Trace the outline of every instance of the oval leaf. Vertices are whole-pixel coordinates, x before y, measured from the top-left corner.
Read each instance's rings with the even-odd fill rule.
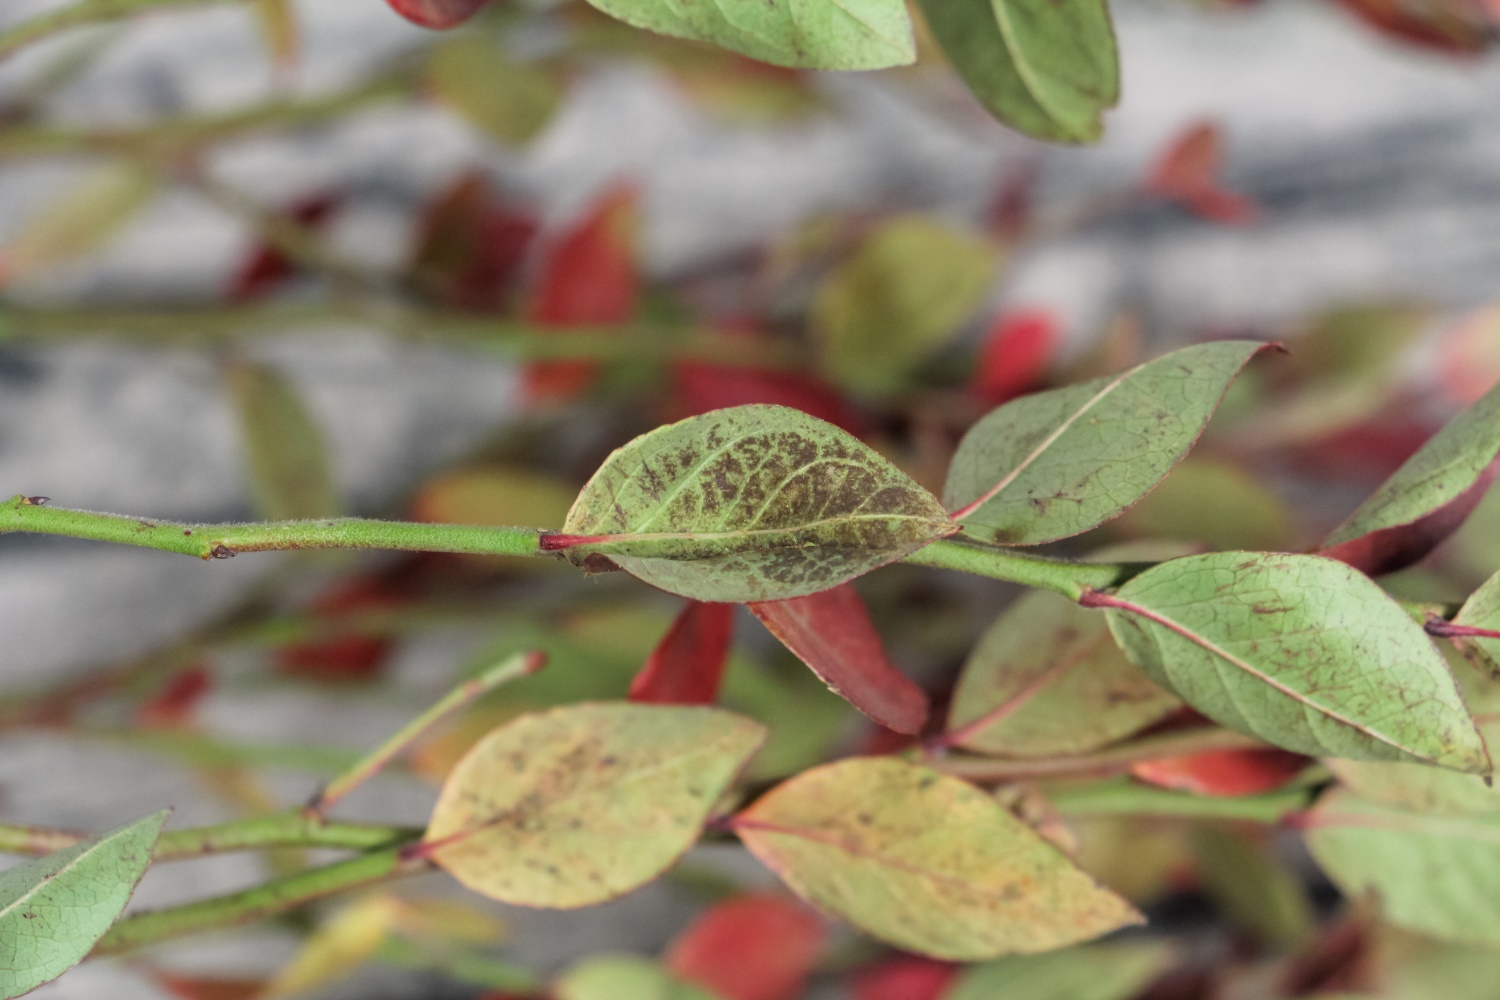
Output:
[[[1094,946],[1046,954],[1010,957],[964,969],[944,1000],[995,1000],[1002,997],[1023,1000],[1130,1000],[1174,964],[1173,948],[1164,942],[1132,942]]]
[[[16,998],[59,976],[81,961],[120,915],[149,864],[153,849],[169,811],[164,810],[121,828],[38,859],[25,862],[0,873],[0,998]]]
[[[1042,756],[1088,752],[1135,732],[1161,719],[1181,705],[1177,698],[1163,690],[1125,657],[1114,643],[1103,618],[1055,594],[1035,590],[1020,597],[993,623],[970,654],[954,692],[948,727],[954,744],[977,752],[1013,756]]]
[[[750,609],[768,629],[834,691],[876,722],[898,732],[913,734],[920,732],[930,712],[926,694],[891,663],[862,599],[850,584],[817,594],[785,601],[752,603]]]
[[[828,936],[824,921],[802,903],[782,894],[746,893],[718,903],[697,917],[673,942],[666,955],[666,966],[679,977],[702,986],[729,1000],[796,1000],[804,995]]]
[[[1393,572],[1418,561],[1456,530],[1476,507],[1500,466],[1500,387],[1496,386],[1445,426],[1411,457],[1325,541],[1320,554],[1345,561],[1371,575]]]
[[[274,368],[251,362],[237,362],[229,371],[228,382],[239,412],[250,480],[261,516],[274,521],[312,519],[336,515],[340,511],[330,465],[318,426],[307,410],[290,380]]]
[[[1500,944],[1500,816],[1426,816],[1377,805],[1338,790],[1324,796],[1307,819],[1306,843],[1318,863],[1343,893],[1355,899],[1373,891],[1378,897],[1386,918],[1394,924],[1447,940],[1487,945]]]
[[[985,241],[925,215],[905,215],[884,222],[862,243],[857,252],[829,275],[820,288],[812,308],[811,322],[817,332],[824,368],[833,381],[851,390],[883,394],[901,388],[914,368],[955,335],[982,304],[994,277],[997,252]]]
[[[764,726],[716,708],[588,702],[525,716],[492,732],[465,755],[446,781],[426,835],[435,861],[471,890],[506,903],[553,908],[582,907],[615,898],[657,877],[693,844],[714,805],[764,739]]]
[[[1140,762],[1130,767],[1131,774],[1139,780],[1157,786],[1212,797],[1233,797],[1254,795],[1279,789],[1294,780],[1311,762],[1304,756],[1272,748],[1208,751],[1201,753]]]
[[[914,63],[916,52],[910,17],[902,0],[718,0],[714,3],[675,3],[670,0],[589,0],[592,6],[628,24],[669,35],[713,43],[758,60],[782,66],[837,70],[875,69]]]
[[[600,554],[652,586],[701,601],[744,602],[788,599],[827,589],[900,558],[956,529],[934,497],[868,446],[834,426],[789,408],[758,404],[711,412],[651,431],[613,453],[580,493],[562,530],[574,536],[619,536],[581,545],[578,538],[552,538],[579,565]]]
[[[588,959],[574,966],[555,981],[549,995],[558,1000],[724,1000],[715,994],[675,977],[658,963],[648,958],[628,955],[600,955]]]
[[[749,850],[807,900],[842,917],[873,936],[904,949],[955,960],[980,960],[1014,952],[1033,952],[1062,947],[1142,920],[1130,904],[1095,882],[990,796],[963,781],[892,758],[867,757],[844,760],[808,771],[780,785],[735,818],[734,828]]]
[[[1102,111],[1117,104],[1119,93],[1119,68],[1113,29],[1105,0],[936,0],[919,0],[928,24],[950,61],[980,102],[1003,123],[1037,138],[1066,142],[1092,142],[1102,134]]]
[[[1141,499],[1181,461],[1199,437],[1234,377],[1253,356],[1271,345],[1247,341],[1225,341],[1187,347],[1118,375],[1017,399],[991,412],[966,433],[953,459],[944,493],[944,501],[969,532],[1001,544],[1033,545],[1075,535],[1111,519]]]
[[[1420,626],[1372,581],[1343,563],[1314,556],[1231,552],[1187,557],[1160,564],[1126,583],[1115,596],[1087,595],[1084,602],[1109,609],[1109,624],[1122,648],[1155,679],[1219,724],[1303,754],[1373,760],[1419,760],[1463,771],[1489,772],[1489,756],[1447,666]]]

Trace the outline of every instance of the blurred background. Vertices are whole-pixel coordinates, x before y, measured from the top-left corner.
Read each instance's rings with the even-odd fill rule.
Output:
[[[1286,341],[1293,355],[1258,364],[1226,403],[1202,452],[1124,520],[1064,552],[1164,535],[1223,548],[1307,548],[1457,409],[1500,380],[1500,65],[1486,55],[1500,12],[1463,2],[1116,0],[1124,95],[1097,147],[1033,143],[988,119],[929,45],[915,68],[871,74],[803,74],[631,30],[577,5],[494,3],[458,32],[424,31],[376,0],[259,0],[178,7],[32,45],[0,63],[0,488],[75,507],[202,522],[350,514],[553,527],[607,451],[659,423],[723,405],[781,401],[842,424],[936,486],[959,434],[988,409],[1021,393],[1118,369],[1178,345],[1223,335]],[[8,536],[0,545],[0,810],[8,821],[102,829],[170,803],[184,826],[302,801],[353,752],[373,745],[461,677],[515,648],[548,647],[552,670],[488,703],[350,803],[349,816],[420,824],[446,766],[479,732],[524,707],[621,693],[676,611],[676,601],[614,577],[583,581],[564,568],[447,557],[250,555],[218,563],[56,539]],[[656,951],[718,884],[763,878],[726,844],[697,850],[679,878],[596,910],[546,915],[486,906],[431,878],[411,891],[482,908],[485,943],[542,972],[601,948]],[[896,660],[939,696],[1010,591],[902,566],[860,582]],[[761,764],[770,778],[879,738],[744,619],[725,700],[771,719],[782,740]],[[184,942],[140,961],[89,963],[35,995],[47,998],[214,996],[202,982],[254,984],[297,953],[296,923]],[[1131,868],[1129,891],[1225,970],[1235,921],[1176,867],[1108,856],[1144,833],[1099,833],[1097,865]],[[1435,557],[1391,583],[1427,600],[1460,598],[1500,564],[1500,507],[1493,499]],[[237,856],[153,871],[136,898],[151,906],[234,888],[265,876],[264,859]],[[448,972],[385,966],[328,986],[329,997],[467,997],[480,990]],[[63,5],[7,0],[0,31]],[[1330,895],[1294,856],[1312,914]]]

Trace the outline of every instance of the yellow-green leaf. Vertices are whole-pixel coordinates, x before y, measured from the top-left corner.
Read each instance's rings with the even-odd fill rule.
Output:
[[[345,978],[371,958],[395,927],[401,910],[401,901],[387,894],[375,894],[360,899],[343,907],[322,923],[312,934],[295,957],[275,976],[262,995],[263,1000],[274,1000],[310,991]]]
[[[482,34],[464,34],[434,47],[428,66],[428,80],[433,96],[479,130],[507,144],[522,143],[534,136],[552,117],[562,95],[558,81],[538,65],[516,61]]]
[[[553,983],[551,994],[557,1000],[719,1000],[718,995],[699,986],[677,979],[659,963],[644,957],[628,955],[599,955],[585,960],[569,969]]]
[[[236,362],[228,372],[229,385],[239,413],[249,474],[260,514],[268,520],[298,520],[331,516],[340,512],[330,465],[317,424],[307,410],[291,380],[272,367],[248,361]]]
[[[7,281],[30,276],[49,267],[81,257],[97,249],[118,232],[155,194],[156,184],[154,175],[143,167],[126,163],[113,163],[94,170],[60,197],[29,217],[3,252],[1,271]]]

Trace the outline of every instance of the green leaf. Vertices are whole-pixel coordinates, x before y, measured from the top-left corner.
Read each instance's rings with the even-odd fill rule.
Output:
[[[1129,657],[1199,711],[1227,727],[1305,754],[1372,760],[1424,761],[1463,771],[1488,772],[1491,767],[1487,751],[1445,662],[1417,623],[1371,580],[1341,562],[1308,555],[1230,552],[1188,557],[1160,564],[1126,583],[1114,597],[1094,595],[1085,602],[1109,608],[1109,626]]]
[[[659,963],[647,958],[628,955],[602,955],[589,958],[571,968],[554,982],[550,995],[559,1000],[718,1000],[718,995],[694,984],[677,979]]]
[[[1113,29],[1105,0],[923,0],[919,1],[928,23],[950,61],[982,104],[1005,124],[1037,138],[1067,142],[1092,142],[1102,134],[1102,112],[1118,103],[1119,68]]]
[[[835,70],[877,69],[915,62],[916,52],[910,17],[902,0],[718,0],[714,3],[675,3],[670,0],[589,0],[592,6],[628,24],[673,36],[709,42],[761,61],[783,66]]]
[[[1033,545],[1075,535],[1111,519],[1141,499],[1182,460],[1198,438],[1234,377],[1252,357],[1270,345],[1247,341],[1223,341],[1184,348],[1115,376],[1020,398],[993,411],[972,427],[960,443],[949,471],[943,500],[969,532],[1002,545]]]
[[[1043,951],[1086,940],[1142,920],[1129,903],[1099,885],[990,796],[968,783],[892,757],[844,759],[803,773],[776,787],[735,818],[734,828],[749,850],[803,897],[882,940],[905,949],[951,960],[983,960],[1009,953]]]
[[[694,842],[710,812],[765,737],[764,726],[716,708],[587,702],[522,717],[492,732],[465,754],[444,785],[426,835],[434,860],[475,892],[510,904],[573,909],[610,900],[649,882],[671,866]]]
[[[536,65],[514,61],[488,38],[478,34],[464,34],[433,47],[427,70],[429,87],[433,96],[470,124],[503,143],[519,144],[533,137],[552,117],[561,97],[558,82]]]
[[[1113,527],[1141,539],[1178,539],[1201,543],[1215,549],[1272,550],[1283,549],[1294,535],[1293,517],[1283,500],[1243,469],[1227,462],[1190,456],[1138,504],[1122,515]]]
[[[1251,931],[1260,942],[1289,950],[1308,938],[1316,923],[1303,882],[1277,856],[1273,842],[1230,826],[1202,824],[1193,830],[1193,850],[1196,871],[1203,888],[1238,925]]]
[[[1161,942],[1124,942],[1057,951],[1046,954],[1009,957],[963,969],[954,984],[943,995],[943,1000],[995,1000],[1002,997],[1018,1000],[1130,1000],[1173,965],[1176,959],[1172,946]]]
[[[1487,580],[1469,597],[1452,621],[1457,625],[1500,633],[1500,573],[1496,573]],[[1500,675],[1500,638],[1484,636],[1463,636],[1456,640],[1466,653],[1474,653],[1495,675]]]
[[[18,997],[59,976],[83,959],[120,915],[149,864],[154,846],[168,812],[164,810],[121,828],[38,859],[27,861],[0,873],[0,1000]]]
[[[982,240],[924,215],[904,215],[885,222],[866,239],[857,252],[825,278],[812,307],[810,320],[818,336],[824,369],[836,382],[856,392],[882,394],[901,388],[914,368],[954,336],[983,303],[993,280],[997,260],[995,248]]]
[[[622,536],[566,548],[569,558],[583,566],[601,554],[646,583],[679,595],[712,602],[748,602],[787,599],[826,590],[903,556],[957,529],[934,497],[854,436],[797,410],[773,405],[748,405],[708,413],[651,431],[613,453],[579,494],[562,531],[575,536]]]
[[[1315,859],[1341,891],[1353,899],[1374,891],[1389,922],[1450,941],[1492,945],[1500,944],[1500,816],[1425,816],[1367,802],[1339,789],[1323,797],[1307,819],[1306,842]]]
[[[948,731],[963,730],[988,717],[994,721],[962,736],[956,744],[977,752],[1013,756],[1043,756],[1086,752],[1138,731],[1179,707],[1178,699],[1161,689],[1123,655],[1113,641],[1104,618],[1056,594],[1034,590],[1015,601],[983,635],[968,658],[954,692]]]
[[[242,360],[229,368],[228,382],[239,413],[249,475],[260,515],[269,520],[297,520],[333,516],[340,512],[329,462],[319,429],[302,402],[295,386],[280,372],[271,367]]]
[[[1323,542],[1325,551],[1374,533],[1407,527],[1452,505],[1479,482],[1488,467],[1500,456],[1500,385],[1496,386],[1439,431]]]

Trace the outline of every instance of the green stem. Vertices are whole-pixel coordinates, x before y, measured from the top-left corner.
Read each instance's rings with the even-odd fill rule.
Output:
[[[329,822],[302,815],[298,810],[196,828],[164,832],[152,856],[155,862],[179,860],[223,853],[285,847],[314,847],[365,851],[407,844],[421,835],[420,829],[369,824]],[[90,834],[52,828],[0,824],[0,853],[35,855],[51,853],[86,839]]]
[[[936,541],[905,558],[908,563],[958,571],[1057,592],[1076,601],[1089,590],[1115,587],[1146,568],[1147,564],[1082,563],[1033,555],[981,543],[960,537]]]
[[[405,857],[402,847],[389,847],[334,864],[289,875],[243,891],[179,906],[130,916],[116,923],[94,948],[93,956],[118,954],[189,935],[268,919],[326,896],[432,870],[426,861]]]
[[[36,17],[0,32],[0,57],[5,57],[26,46],[71,28],[125,19],[140,13],[157,9],[240,1],[236,0],[81,0],[69,7]]]
[[[536,651],[515,654],[481,674],[462,683],[425,711],[410,721],[383,744],[330,782],[309,804],[303,812],[310,817],[318,816],[329,810],[353,790],[378,772],[428,730],[448,715],[508,682],[534,674],[546,664],[546,654]]]
[[[1213,751],[1266,748],[1263,741],[1224,729],[1206,728],[1153,736],[1085,755],[1015,759],[1002,759],[972,756],[939,757],[925,762],[933,769],[974,781],[999,782],[1059,777],[1104,777],[1128,772],[1133,764],[1146,761]]]
[[[0,533],[18,532],[60,535],[137,546],[205,558],[227,558],[243,552],[307,549],[381,549],[464,553],[482,555],[541,556],[540,529],[395,522],[353,518],[252,524],[205,525],[176,523],[47,506],[44,499],[19,496],[0,504]]]

